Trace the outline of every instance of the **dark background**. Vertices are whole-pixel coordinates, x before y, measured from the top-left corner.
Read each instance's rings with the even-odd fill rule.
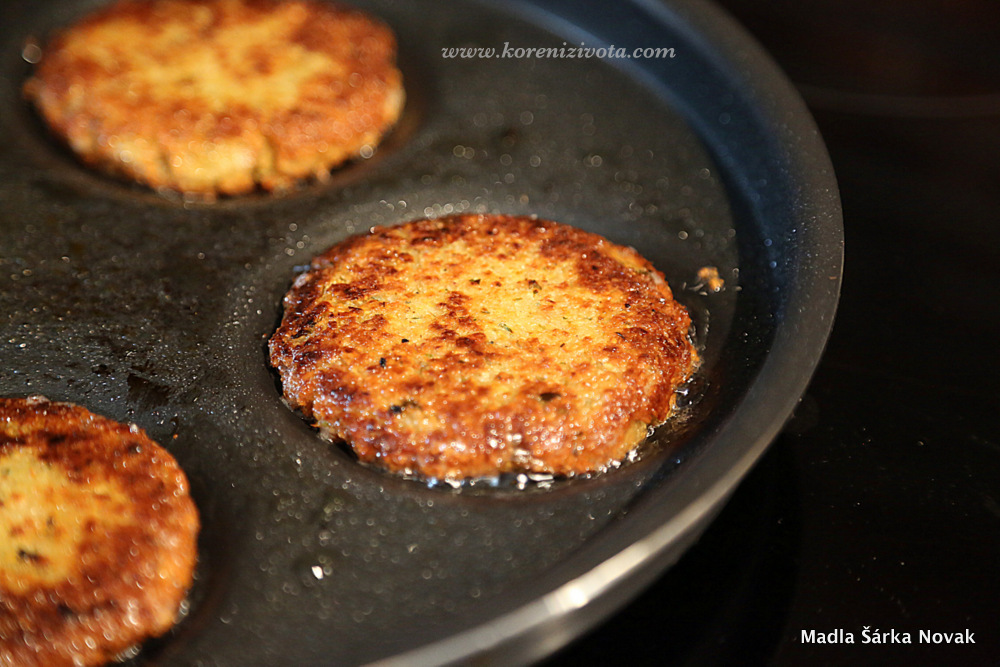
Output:
[[[1000,307],[1000,4],[983,0],[769,1],[727,0],[721,3],[757,37],[802,92],[827,143],[842,190],[847,254],[841,305],[825,357],[792,420],[696,547],[630,606],[547,662],[552,667],[573,664],[938,664],[961,665],[1000,664],[1000,390]],[[974,645],[919,644],[919,631],[974,633]],[[802,644],[803,629],[826,633],[839,629],[853,634],[856,644]],[[911,634],[913,645],[862,643],[864,629]]]

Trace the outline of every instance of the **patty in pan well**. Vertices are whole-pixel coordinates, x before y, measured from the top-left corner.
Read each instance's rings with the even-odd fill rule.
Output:
[[[464,215],[417,221],[349,238],[315,259],[285,296],[283,321],[269,343],[271,363],[279,371],[286,400],[313,421],[327,438],[346,441],[362,461],[375,462],[392,471],[449,480],[494,476],[506,472],[540,472],[567,475],[600,471],[621,461],[646,437],[648,427],[665,421],[672,412],[678,389],[694,371],[699,358],[690,340],[688,312],[674,300],[663,275],[635,251],[573,227],[527,217]]]
[[[0,665],[46,666],[103,664],[145,638],[161,635],[173,625],[192,581],[197,553],[198,513],[188,493],[188,482],[171,455],[138,429],[93,414],[79,406],[34,399],[0,399]]]
[[[241,194],[260,186],[268,190],[283,189],[306,177],[326,178],[330,169],[355,156],[367,156],[400,115],[404,97],[401,75],[395,65],[395,38],[386,26],[359,11],[310,0],[123,0],[97,12],[59,34],[46,46],[25,91],[47,123],[85,163],[151,186],[211,198],[218,194]]]

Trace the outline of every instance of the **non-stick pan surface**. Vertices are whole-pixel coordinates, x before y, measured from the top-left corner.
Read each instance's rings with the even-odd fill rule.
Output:
[[[437,663],[478,657],[513,663],[545,655],[608,614],[682,554],[789,416],[821,353],[836,308],[842,255],[840,212],[834,179],[822,144],[801,102],[759,49],[720,11],[698,2],[431,2],[357,1],[396,30],[409,101],[402,123],[374,157],[339,170],[330,181],[280,196],[256,195],[206,204],[172,199],[90,172],[51,139],[18,92],[30,69],[21,50],[101,3],[70,0],[23,2],[5,4],[0,99],[0,396],[40,394],[141,426],[173,452],[189,475],[203,521],[198,578],[188,614],[171,634],[142,648],[139,663],[219,665]],[[658,430],[638,461],[593,478],[442,488],[364,468],[340,447],[325,442],[282,403],[276,377],[267,364],[265,342],[279,321],[281,297],[302,265],[331,244],[374,225],[465,211],[531,214],[566,222],[636,247],[666,274],[677,296],[692,311],[704,360],[682,420]],[[673,49],[673,58],[443,57],[445,47],[609,47],[640,47]],[[714,293],[697,277],[701,267],[716,267],[726,286]]]

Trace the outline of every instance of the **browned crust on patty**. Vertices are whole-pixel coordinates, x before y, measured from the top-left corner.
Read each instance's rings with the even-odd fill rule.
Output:
[[[385,25],[358,11],[312,0],[123,0],[95,13],[54,37],[24,89],[49,125],[87,164],[163,189],[205,196],[246,193],[258,185],[268,190],[283,189],[306,177],[326,178],[330,169],[357,155],[368,155],[399,116],[403,101],[402,78],[395,65],[396,39]]]
[[[145,638],[164,634],[173,624],[193,579],[199,523],[197,511],[189,496],[187,480],[171,455],[139,430],[96,415],[80,407],[37,399],[0,399],[0,665],[100,665]]]
[[[688,379],[699,359],[689,338],[690,316],[675,300],[662,274],[636,252],[570,226],[526,217],[465,215],[417,221],[349,238],[315,259],[286,295],[283,321],[269,343],[271,363],[280,372],[285,399],[317,424],[326,437],[346,440],[362,461],[377,462],[390,470],[442,479],[483,477],[505,472],[545,472],[563,475],[599,471],[621,460],[646,436],[647,426],[659,424],[671,414],[678,386]]]

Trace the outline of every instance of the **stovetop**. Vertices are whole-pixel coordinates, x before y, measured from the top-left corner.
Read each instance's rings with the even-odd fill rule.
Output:
[[[549,665],[608,664],[955,664],[972,665],[1000,663],[1000,599],[996,585],[1000,551],[1000,381],[1000,197],[1000,59],[996,55],[1000,5],[982,0],[955,2],[736,0],[722,2],[765,46],[802,91],[828,145],[840,184],[845,216],[846,258],[841,306],[825,356],[793,419],[699,543],[635,602],[550,660]]]

